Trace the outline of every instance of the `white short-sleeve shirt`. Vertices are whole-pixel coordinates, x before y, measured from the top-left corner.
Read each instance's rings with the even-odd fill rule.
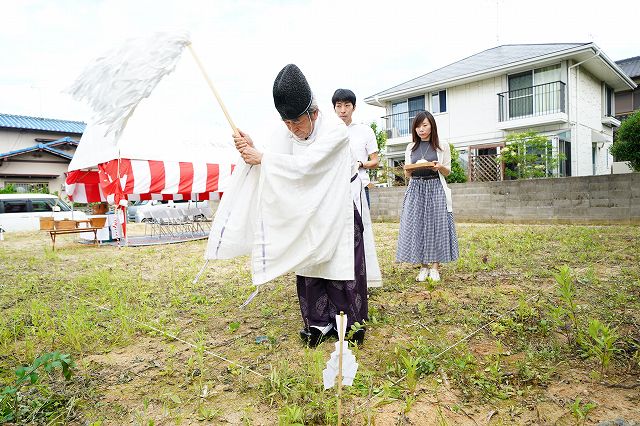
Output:
[[[377,143],[375,135],[370,126],[360,123],[351,123],[348,127],[351,153],[354,160],[363,162],[368,161],[368,156],[378,151]],[[367,171],[363,168],[359,169],[360,178],[365,186],[369,184],[370,180]]]

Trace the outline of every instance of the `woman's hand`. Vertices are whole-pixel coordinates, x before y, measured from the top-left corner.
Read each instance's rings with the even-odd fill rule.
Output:
[[[434,165],[431,167],[430,168],[435,171],[440,172],[442,175],[446,177],[450,172],[450,170],[440,163],[436,161],[433,161]]]

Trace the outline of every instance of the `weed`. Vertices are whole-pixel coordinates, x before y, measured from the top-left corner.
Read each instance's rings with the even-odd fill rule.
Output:
[[[570,345],[573,345],[579,338],[579,329],[577,315],[577,308],[575,300],[576,293],[574,281],[568,266],[564,265],[560,268],[558,273],[554,273],[554,277],[558,285],[557,290],[561,300],[562,304],[552,309],[552,316],[560,321],[565,321],[562,327]]]
[[[200,421],[211,421],[215,418],[221,415],[221,410],[217,408],[206,407],[201,404],[197,411],[197,419]]]
[[[548,384],[555,370],[553,366],[546,363],[537,351],[526,350],[524,359],[516,361],[516,376],[521,384],[544,386]]]
[[[0,394],[0,423],[13,422],[19,424],[23,421],[28,422],[35,421],[42,418],[47,419],[56,419],[62,416],[66,410],[73,407],[66,407],[67,400],[64,396],[53,394],[46,386],[35,386],[40,384],[40,370],[50,373],[57,369],[61,370],[64,379],[68,381],[71,379],[71,370],[75,365],[70,355],[57,352],[50,352],[43,354],[35,359],[31,365],[19,367],[15,371],[15,383],[11,386],[6,386]],[[26,392],[21,389],[35,385],[34,392]]]
[[[418,367],[420,360],[417,358],[415,358],[408,354],[401,354],[400,357],[403,369],[405,374],[405,378],[409,392],[414,393],[415,392],[418,379]]]
[[[292,387],[294,383],[289,366],[287,361],[282,361],[279,367],[272,367],[269,376],[265,381],[263,389],[265,396],[269,401],[269,405],[273,405],[275,400],[279,398],[285,401],[289,398],[292,392]]]
[[[282,426],[304,426],[304,417],[303,412],[301,408],[295,405],[291,406],[285,406],[281,411],[278,417],[278,424]]]
[[[614,354],[619,351],[618,345],[619,341],[619,336],[615,330],[595,319],[589,322],[588,331],[588,338],[582,339],[581,344],[583,348],[589,356],[596,358],[600,364],[600,377],[604,376],[604,371],[609,365]]]
[[[408,395],[405,399],[404,407],[403,409],[403,413],[405,414],[409,413],[409,412],[415,403],[416,399],[415,395]]]
[[[581,398],[577,397],[570,406],[570,410],[575,419],[577,424],[585,424],[589,414],[597,405],[594,403],[589,402],[583,403]]]

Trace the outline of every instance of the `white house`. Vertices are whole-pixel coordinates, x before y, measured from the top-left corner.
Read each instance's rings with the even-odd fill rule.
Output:
[[[368,97],[365,103],[386,108],[387,158],[391,167],[403,163],[406,144],[411,140],[410,123],[416,112],[425,109],[431,112],[436,120],[441,141],[452,143],[460,153],[471,180],[499,180],[503,178],[503,170],[494,160],[504,143],[505,136],[510,133],[532,130],[548,136],[557,150],[566,156],[557,169],[557,176],[578,176],[610,173],[612,158],[608,151],[613,139],[613,128],[621,123],[615,118],[614,93],[636,88],[634,81],[628,76],[593,43],[504,45],[484,51]]]

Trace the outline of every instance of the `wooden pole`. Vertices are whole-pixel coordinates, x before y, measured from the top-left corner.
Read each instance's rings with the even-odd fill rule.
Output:
[[[343,349],[344,335],[343,330],[344,316],[344,312],[340,310],[339,338],[339,351],[338,368],[338,376],[337,387],[338,385],[337,395],[338,401],[337,399],[338,420],[337,425],[341,426],[342,422],[341,411],[341,399],[342,377]]]
[[[193,48],[191,43],[189,42],[188,47],[198,66],[219,104],[234,133],[236,135],[240,135],[224,104],[219,94],[215,88],[204,67],[195,52]]]

